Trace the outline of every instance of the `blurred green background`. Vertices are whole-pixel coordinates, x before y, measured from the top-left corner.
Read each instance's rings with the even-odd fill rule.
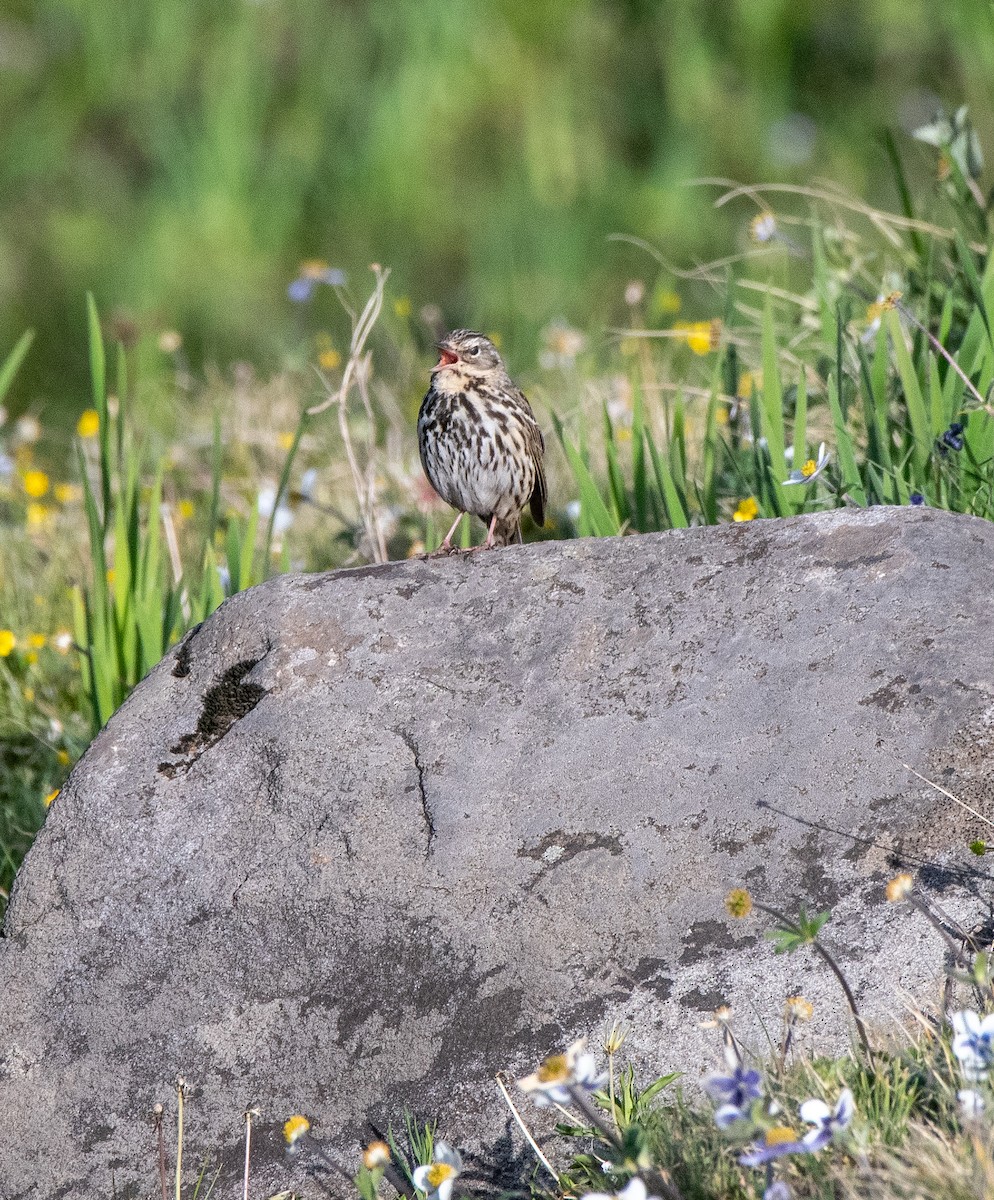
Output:
[[[8,400],[9,407],[64,412],[81,408],[88,386],[83,315],[85,290],[153,355],[158,332],[178,329],[193,367],[247,358],[264,370],[279,368],[302,334],[286,289],[302,259],[323,258],[366,288],[365,267],[374,260],[393,267],[392,294],[440,306],[445,322],[501,329],[508,344],[533,360],[536,329],[558,315],[583,326],[618,313],[624,280],[645,263],[632,247],[605,241],[610,232],[635,233],[683,264],[723,254],[741,237],[742,212],[712,209],[713,190],[687,185],[696,176],[722,175],[745,181],[836,179],[873,201],[895,205],[879,134],[884,128],[909,129],[929,118],[937,105],[969,105],[983,142],[990,146],[994,85],[994,15],[985,0],[725,0],[492,0],[126,0],[6,0],[0,4],[0,334],[5,348],[28,326],[39,338]],[[929,149],[903,142],[911,177],[934,169]]]

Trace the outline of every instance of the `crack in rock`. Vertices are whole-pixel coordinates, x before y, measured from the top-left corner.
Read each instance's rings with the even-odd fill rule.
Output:
[[[425,786],[425,772],[418,745],[413,736],[406,730],[396,731],[405,743],[411,753],[417,774],[417,783],[426,835],[425,861],[429,858],[432,852],[433,844],[436,834],[433,817]]]

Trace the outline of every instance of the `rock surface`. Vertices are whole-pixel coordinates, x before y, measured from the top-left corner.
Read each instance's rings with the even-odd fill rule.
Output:
[[[844,1009],[829,977],[804,954],[775,958],[758,919],[730,922],[721,900],[738,883],[783,906],[835,907],[829,934],[870,1018],[901,1011],[897,988],[929,994],[942,970],[941,944],[915,914],[882,903],[882,883],[903,863],[954,910],[973,914],[991,876],[966,846],[984,827],[901,766],[906,762],[994,817],[991,606],[994,524],[927,510],[878,509],[613,540],[570,542],[274,581],[233,598],[150,674],[77,765],[19,875],[0,946],[0,1195],[9,1200],[65,1196],[143,1197],[158,1191],[151,1109],[165,1103],[171,1145],[176,1076],[190,1082],[185,1158],[194,1173],[206,1154],[219,1160],[228,1195],[240,1177],[242,1111],[258,1104],[252,1193],[325,1194],[283,1155],[279,1127],[290,1112],[305,1111],[351,1169],[368,1120],[398,1122],[405,1106],[437,1116],[450,1139],[471,1147],[501,1136],[507,1118],[493,1080],[499,1069],[520,1074],[579,1034],[598,1036],[614,1016],[631,1021],[630,1050],[642,1071],[684,1068],[692,1081],[716,1059],[716,1035],[699,1024],[724,1000],[738,1007],[740,1032],[761,1047],[760,1020],[776,1030],[785,992],[800,987],[817,1007],[806,1041],[836,1046],[848,1036]]]

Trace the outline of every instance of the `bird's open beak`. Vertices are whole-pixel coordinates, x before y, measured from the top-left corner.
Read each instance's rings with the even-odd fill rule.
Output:
[[[437,348],[440,352],[440,358],[438,362],[432,370],[433,373],[452,365],[456,364],[459,360],[458,355],[445,343],[438,343]]]

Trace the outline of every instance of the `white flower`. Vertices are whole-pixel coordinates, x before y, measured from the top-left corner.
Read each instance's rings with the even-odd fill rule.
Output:
[[[425,1193],[429,1200],[450,1200],[454,1184],[463,1168],[462,1157],[445,1143],[440,1141],[435,1144],[432,1163],[416,1167],[412,1177],[415,1188],[419,1191]]]
[[[802,467],[792,470],[787,479],[782,481],[783,486],[806,484],[815,480],[824,470],[830,460],[831,456],[827,450],[824,441],[819,446],[817,461],[809,460],[804,463]]]
[[[571,1045],[564,1054],[550,1056],[530,1075],[517,1081],[522,1090],[531,1095],[538,1106],[547,1106],[555,1103],[564,1105],[572,1101],[571,1089],[578,1088],[591,1093],[603,1085],[605,1076],[597,1074],[595,1055],[583,1052],[586,1039],[580,1039]]]
[[[309,502],[314,500],[315,490],[317,479],[317,470],[314,468],[309,468],[301,476],[298,492],[301,498]]]
[[[276,507],[277,489],[275,485],[268,484],[259,491],[257,503],[259,515],[265,520],[269,520],[273,515],[275,506],[275,516],[273,520],[273,532],[275,537],[281,537],[287,530],[293,522],[293,512],[283,498]]]
[[[962,1116],[968,1120],[979,1118],[985,1108],[985,1101],[983,1096],[977,1091],[970,1089],[964,1089],[957,1093]]]
[[[549,325],[541,332],[544,347],[539,356],[539,365],[545,369],[570,369],[575,363],[576,357],[585,349],[586,339],[581,332],[569,326],[561,317]]]
[[[580,1200],[658,1200],[658,1197],[647,1197],[647,1188],[643,1181],[637,1176],[632,1178],[626,1186],[619,1193],[600,1193],[594,1192],[585,1194]]]
[[[994,1013],[981,1019],[972,1009],[952,1014],[951,1020],[955,1034],[952,1046],[953,1052],[959,1061],[964,1078],[973,1083],[985,1078],[994,1061]]]
[[[824,1146],[841,1130],[849,1124],[855,1111],[853,1096],[849,1088],[844,1088],[833,1111],[821,1099],[810,1099],[802,1104],[799,1111],[802,1119],[816,1127],[804,1134],[802,1140],[803,1146],[810,1152],[815,1152]]]
[[[773,214],[769,212],[761,212],[754,217],[750,224],[750,234],[754,241],[761,244],[771,241],[777,234],[777,227],[776,220]]]

